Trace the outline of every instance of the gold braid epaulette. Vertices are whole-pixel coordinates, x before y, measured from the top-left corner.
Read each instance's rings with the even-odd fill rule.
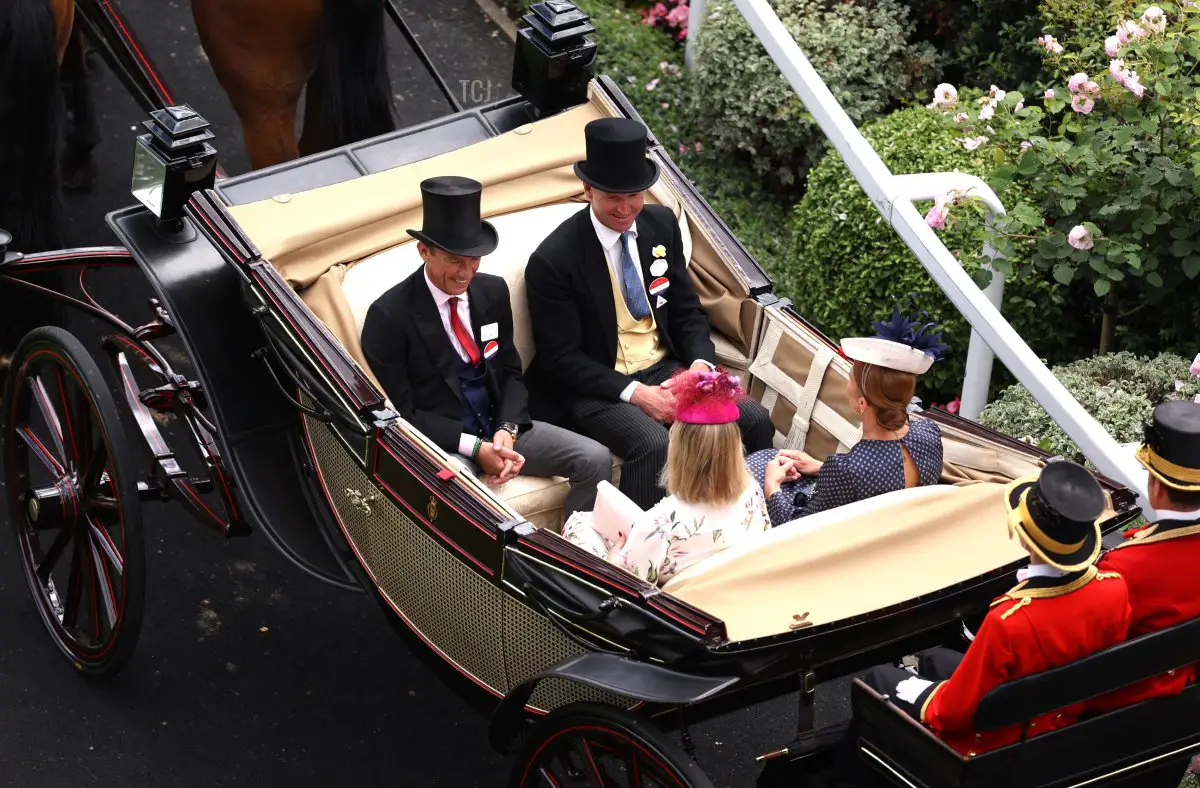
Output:
[[[1032,597],[1024,597],[1017,604],[1005,611],[1000,616],[1001,620],[1005,620],[1019,609],[1032,603],[1033,599]]]
[[[1121,578],[1120,573],[1115,571],[1110,571],[1108,572],[1098,572],[1095,577],[1096,580],[1101,580],[1113,578]]]

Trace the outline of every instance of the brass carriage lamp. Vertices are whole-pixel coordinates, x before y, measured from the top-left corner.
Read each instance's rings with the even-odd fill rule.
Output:
[[[143,204],[164,224],[178,224],[184,215],[184,206],[194,191],[213,187],[215,180],[217,150],[207,142],[215,137],[205,119],[186,104],[150,112],[151,120],[142,122],[149,132],[136,138],[131,189],[133,196]]]
[[[587,101],[587,85],[595,73],[597,47],[588,34],[595,31],[588,15],[566,0],[546,0],[535,4],[522,19],[524,26],[519,30],[514,59],[512,87],[530,102],[541,116],[547,116]]]

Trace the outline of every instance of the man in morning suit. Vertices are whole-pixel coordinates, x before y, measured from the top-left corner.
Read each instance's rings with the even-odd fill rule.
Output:
[[[572,427],[607,446],[622,459],[620,490],[645,510],[666,496],[658,481],[665,460],[674,397],[664,383],[683,366],[713,369],[716,361],[708,320],[690,280],[676,217],[665,206],[645,205],[644,192],[658,180],[659,166],[646,157],[647,132],[641,122],[617,118],[592,121],[585,128],[586,159],[573,167],[591,204],[556,227],[531,256],[526,272],[526,290],[537,355],[530,369],[531,381],[552,400],[561,404]],[[741,405],[740,426],[746,451],[770,448],[774,429],[766,409],[749,399]]]
[[[1129,587],[1132,614],[1128,637],[1132,639],[1200,616],[1200,593],[1195,575],[1200,563],[1200,402],[1175,401],[1160,404],[1154,409],[1152,424],[1145,428],[1145,442],[1137,449],[1137,459],[1149,470],[1148,501],[1161,519],[1126,532],[1127,540],[1105,554],[1098,563],[1101,569],[1120,573]],[[1175,695],[1196,679],[1196,665],[1164,673],[1088,702],[1088,711],[1100,712],[1156,697]]]
[[[1015,533],[1031,556],[1030,564],[1018,571],[1019,584],[993,602],[965,655],[940,647],[919,654],[916,670],[888,665],[872,668],[862,680],[937,733],[946,743],[968,758],[1019,740],[1025,726],[1018,724],[982,733],[973,729],[974,712],[984,695],[997,685],[1069,663],[1124,641],[1131,613],[1127,586],[1119,573],[1099,571],[1094,563],[1100,551],[1101,540],[1098,522],[1107,502],[1099,482],[1082,466],[1064,460],[1048,463],[1038,476],[1019,478],[1005,488],[1010,534]],[[1036,717],[1029,727],[1029,736],[1070,725],[1081,717],[1086,705],[1081,703]]]
[[[520,474],[567,477],[572,488],[564,505],[566,515],[593,507],[598,482],[611,479],[612,457],[602,445],[585,437],[529,417],[521,360],[513,341],[513,321],[507,284],[502,277],[477,273],[481,257],[493,252],[499,243],[495,227],[480,218],[482,184],[464,177],[435,177],[422,182],[423,228],[407,232],[417,240],[424,266],[379,297],[368,310],[361,338],[366,360],[399,413],[444,450],[469,458],[488,483],[501,484]]]

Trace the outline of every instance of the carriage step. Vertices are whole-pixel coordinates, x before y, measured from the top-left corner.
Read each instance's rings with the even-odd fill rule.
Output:
[[[169,492],[164,495],[164,487],[159,484],[138,480],[138,486],[139,496],[142,501],[149,501],[162,500],[169,496]],[[214,488],[211,477],[189,477],[185,480],[197,493],[204,494],[212,492]]]

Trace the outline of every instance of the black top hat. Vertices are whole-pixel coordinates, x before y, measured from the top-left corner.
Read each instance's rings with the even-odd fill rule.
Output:
[[[1144,428],[1144,443],[1137,451],[1136,457],[1152,474],[1169,487],[1186,491],[1200,491],[1200,403],[1185,400],[1161,403],[1154,409],[1152,423]]]
[[[1058,461],[1049,463],[1039,475],[1020,478],[1007,485],[1005,505],[1008,512],[1010,529],[1018,530],[1034,553],[1051,565],[1065,571],[1076,571],[1092,564],[1098,556],[1101,544],[1098,520],[1106,508],[1107,501],[1101,486],[1094,476],[1082,466],[1069,461]]]
[[[498,233],[490,223],[481,219],[481,200],[482,184],[472,179],[458,176],[440,176],[421,181],[423,214],[421,230],[407,229],[411,236],[425,243],[445,250],[451,253],[471,257],[481,257],[491,253],[498,245]]]
[[[585,183],[604,192],[619,194],[630,194],[646,190],[659,179],[659,166],[646,157],[647,131],[643,124],[634,120],[622,118],[609,118],[589,122],[585,127],[586,160],[574,164],[574,173]]]

